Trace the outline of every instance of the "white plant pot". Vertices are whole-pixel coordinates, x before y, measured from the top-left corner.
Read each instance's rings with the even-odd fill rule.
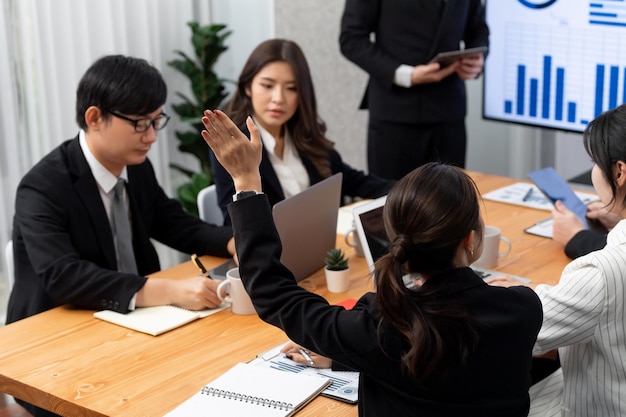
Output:
[[[340,270],[339,271],[333,270],[329,270],[325,268],[325,272],[326,280],[328,291],[335,293],[339,293],[344,292],[348,289],[349,283],[349,273],[350,269]]]

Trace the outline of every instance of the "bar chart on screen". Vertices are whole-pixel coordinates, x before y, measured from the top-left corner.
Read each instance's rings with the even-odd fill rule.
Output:
[[[601,113],[626,102],[626,1],[620,0],[559,0],[547,2],[520,0],[488,0],[487,13],[492,42],[485,70],[484,95],[484,113],[486,118],[490,118],[573,131],[582,131],[590,121]]]

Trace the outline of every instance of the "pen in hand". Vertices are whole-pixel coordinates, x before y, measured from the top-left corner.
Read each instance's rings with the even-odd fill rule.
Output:
[[[315,364],[310,355],[308,350],[303,349],[299,349],[298,352],[299,353],[304,357],[310,367],[315,367]]]
[[[202,263],[196,254],[192,254],[191,256],[191,260],[196,266],[200,271],[202,275],[208,278],[210,278],[208,271],[204,265]]]

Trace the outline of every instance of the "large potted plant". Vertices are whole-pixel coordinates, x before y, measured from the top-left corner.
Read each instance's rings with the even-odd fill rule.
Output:
[[[179,117],[181,121],[190,124],[190,130],[175,132],[179,143],[178,148],[181,152],[193,154],[200,163],[200,172],[171,162],[170,167],[184,174],[190,179],[178,188],[177,195],[179,200],[187,212],[198,216],[197,197],[199,191],[213,183],[212,173],[207,146],[200,133],[203,128],[201,118],[204,110],[218,108],[226,97],[227,93],[224,85],[228,80],[219,78],[213,68],[220,55],[229,48],[223,42],[233,32],[226,30],[225,24],[213,24],[202,26],[193,21],[188,24],[192,31],[191,40],[196,57],[192,58],[180,50],[173,51],[178,55],[179,59],[170,60],[167,64],[179,71],[187,77],[191,84],[192,98],[180,92],[176,92],[176,96],[182,99],[180,103],[171,105],[174,111]]]

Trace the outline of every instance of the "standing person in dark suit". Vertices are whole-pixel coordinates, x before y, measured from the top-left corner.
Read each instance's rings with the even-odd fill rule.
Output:
[[[281,39],[270,39],[259,44],[250,55],[240,74],[236,91],[224,110],[242,130],[247,133],[245,121],[250,114],[260,128],[263,145],[263,158],[260,166],[263,190],[272,205],[303,190],[316,183],[338,172],[343,172],[342,195],[349,197],[376,198],[386,194],[395,182],[369,175],[354,169],[344,162],[331,141],[325,136],[326,126],[318,115],[315,92],[308,64],[300,47],[293,41]],[[231,201],[235,189],[232,179],[211,152],[214,180],[216,184],[219,204],[223,212],[226,224],[230,224],[230,218],[226,208]]]
[[[485,57],[481,54],[461,60],[442,69],[438,63],[427,64],[437,53],[458,50],[461,42],[468,48],[489,45],[489,31],[485,21],[485,10],[480,0],[346,0],[341,23],[340,48],[343,55],[368,73],[370,77],[361,108],[369,109],[367,152],[369,173],[386,178],[399,179],[414,168],[427,162],[439,160],[464,167],[466,155],[466,99],[465,80],[476,78],[482,71]]]
[[[156,139],[157,131],[165,127],[169,118],[162,110],[168,92],[159,71],[144,60],[116,55],[103,57],[90,66],[79,83],[76,101],[76,120],[80,128],[78,136],[63,143],[47,155],[24,176],[17,189],[13,230],[15,281],[9,300],[7,322],[12,322],[64,304],[86,309],[109,309],[124,313],[136,307],[169,304],[195,310],[214,307],[221,303],[216,294],[217,283],[202,276],[190,277],[183,280],[147,279],[146,275],[160,270],[159,259],[150,239],[154,239],[183,252],[214,255],[227,257],[235,252],[231,228],[210,225],[185,213],[178,202],[167,197],[157,181],[147,154]],[[115,250],[124,246],[120,239],[121,231],[115,236],[111,227],[115,186],[121,178],[125,184],[126,216],[130,221],[132,240],[127,251]],[[55,414],[24,404],[36,416],[47,416]],[[134,258],[127,269],[120,266],[121,259],[130,255]]]

